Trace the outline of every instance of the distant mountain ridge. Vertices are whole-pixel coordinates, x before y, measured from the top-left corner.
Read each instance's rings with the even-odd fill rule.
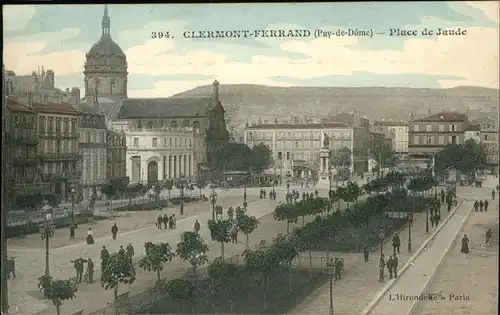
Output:
[[[469,119],[473,119],[493,116],[498,117],[499,103],[499,90],[480,87],[471,87],[467,86],[444,89],[385,87],[281,87],[260,85],[240,84],[236,85],[226,84],[220,84],[219,93],[222,104],[226,110],[230,125],[238,129],[244,125],[246,121],[255,122],[260,118],[263,120],[284,119],[294,116],[313,118],[319,118],[340,112],[351,112],[355,109],[370,120],[408,120],[411,113],[418,117],[441,111],[453,111],[466,112],[469,107]],[[197,87],[174,96],[209,96],[212,92],[212,85]]]

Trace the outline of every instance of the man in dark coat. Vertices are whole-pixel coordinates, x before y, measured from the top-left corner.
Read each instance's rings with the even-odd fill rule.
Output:
[[[364,249],[364,258],[365,262],[368,262],[369,258],[369,243],[367,242],[365,242]]]
[[[478,201],[475,201],[474,206],[473,205],[475,212],[478,212],[479,205]]]
[[[484,211],[487,212],[488,210],[488,208],[489,204],[487,200],[485,200],[484,203]]]
[[[88,283],[92,283],[93,281],[94,268],[94,264],[91,258],[88,258],[87,263],[87,279]]]
[[[393,266],[392,270],[393,268],[393,274],[394,278],[397,278],[398,262],[398,258],[396,254],[394,254],[392,259],[393,261],[392,268]]]
[[[479,207],[481,213],[483,210],[483,208],[484,204],[482,200],[479,202]]]
[[[118,227],[117,227],[116,223],[114,223],[111,229],[112,236],[113,240],[116,240],[117,235],[118,231]]]
[[[336,257],[334,261],[334,263],[335,281],[340,280],[341,280],[341,272],[343,268],[343,264],[341,260],[340,260]]]
[[[101,261],[101,280],[103,276],[103,272],[102,271],[105,270],[106,267],[108,263],[110,254],[109,253],[105,246],[103,246],[101,252],[100,257]]]
[[[400,248],[401,242],[399,237],[398,234],[395,234],[392,240],[393,252],[396,253],[400,253]]]
[[[118,252],[119,255],[124,255],[126,254],[125,250],[121,244]]]
[[[167,228],[169,223],[169,219],[166,213],[165,215],[164,213],[163,220],[164,229],[167,230]]]
[[[75,238],[75,234],[76,224],[72,222],[70,226],[70,239],[74,239]]]
[[[391,256],[389,256],[389,259],[387,261],[386,266],[388,270],[389,274],[389,279],[392,279],[393,277],[393,257]]]
[[[385,257],[384,259],[384,254],[382,254],[380,259],[379,262],[379,282],[385,282],[384,277],[384,270],[386,266]]]
[[[133,246],[130,244],[129,244],[126,249],[127,255],[129,258],[130,262],[132,262],[132,258],[134,255],[135,254]]]
[[[161,224],[162,226],[162,218],[161,214],[160,214],[157,219],[157,221],[156,225],[158,230],[161,230],[162,229]]]

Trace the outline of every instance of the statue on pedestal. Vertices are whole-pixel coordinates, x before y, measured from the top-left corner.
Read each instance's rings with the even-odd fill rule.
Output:
[[[330,137],[326,134],[324,132],[323,147],[324,148],[328,149],[329,147],[330,141]]]

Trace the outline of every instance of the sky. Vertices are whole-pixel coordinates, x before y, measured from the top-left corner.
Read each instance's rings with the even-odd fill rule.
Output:
[[[459,86],[472,86],[499,88],[499,1],[449,2],[285,3],[279,4],[207,4],[109,5],[108,10],[111,21],[111,36],[126,54],[128,63],[128,97],[167,97],[217,80],[222,84],[258,84],[276,86],[321,86],[348,87],[381,86],[427,88],[449,88]],[[63,89],[78,86],[84,92],[83,68],[86,53],[100,37],[104,5],[3,5],[4,33],[4,62],[6,70],[13,70],[19,75],[28,75],[40,66],[55,71],[56,86]],[[265,38],[260,37],[213,39],[193,39],[182,36],[185,31],[210,30],[291,30],[310,30],[310,37]],[[333,32],[340,29],[372,31],[372,36],[349,36],[315,37],[316,31]],[[449,36],[421,35],[425,28],[435,31],[439,29],[466,30],[467,35]],[[417,36],[389,36],[390,29],[417,30]],[[172,38],[152,39],[152,32],[169,32]]]

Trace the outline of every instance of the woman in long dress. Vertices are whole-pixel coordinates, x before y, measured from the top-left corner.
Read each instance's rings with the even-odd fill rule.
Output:
[[[93,232],[92,232],[91,228],[89,228],[87,238],[87,244],[94,244]]]
[[[462,243],[461,252],[462,253],[468,254],[469,252],[469,244],[470,242],[466,234],[465,234],[462,239]]]

